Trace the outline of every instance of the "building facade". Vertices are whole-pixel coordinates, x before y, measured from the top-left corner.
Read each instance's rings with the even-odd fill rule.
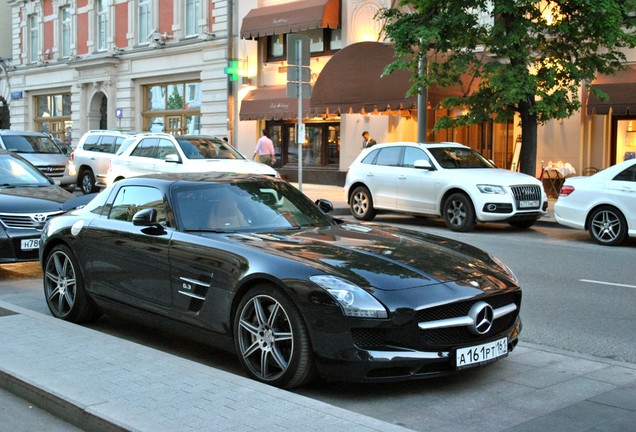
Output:
[[[9,74],[12,97],[10,105],[12,129],[45,131],[74,145],[86,130],[95,129],[147,130],[174,133],[199,133],[204,130],[222,136],[227,136],[228,88],[226,73],[229,33],[227,1],[179,0],[175,1],[155,0],[122,1],[118,0],[59,0],[25,1],[11,0],[12,36],[12,56]]]
[[[365,130],[378,142],[418,140],[418,99],[405,96],[410,81],[406,71],[383,77],[382,70],[392,59],[392,47],[383,37],[376,13],[394,3],[389,0],[242,0],[238,1],[188,0],[8,0],[9,27],[0,27],[11,36],[2,63],[0,90],[7,96],[12,129],[44,130],[74,145],[85,131],[92,129],[111,129],[181,133],[204,133],[228,138],[244,155],[251,156],[262,128],[268,130],[276,146],[276,168],[289,179],[296,180],[302,166],[303,181],[343,185],[347,167],[360,151]],[[592,83],[610,93],[609,104],[589,97],[584,85],[580,86],[583,109],[572,118],[540,125],[536,173],[540,177],[543,166],[570,164],[578,175],[590,168],[601,169],[632,156],[636,147],[636,108],[630,109],[636,84],[636,72],[630,70],[611,77],[600,77]],[[470,91],[471,82],[451,89],[428,89],[427,136],[428,141],[459,141],[476,149],[502,167],[514,169],[521,131],[518,122],[503,124],[492,122],[432,133],[436,118],[449,112],[432,109],[441,98]],[[307,58],[298,57],[306,70],[298,69],[287,58],[294,48],[288,46],[288,36],[304,40],[302,47],[309,50]],[[301,102],[286,89],[295,72],[305,84]],[[636,61],[636,52],[627,52],[628,59]]]

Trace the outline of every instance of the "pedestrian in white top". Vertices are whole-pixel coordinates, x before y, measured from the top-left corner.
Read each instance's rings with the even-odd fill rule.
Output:
[[[262,131],[262,135],[258,141],[255,150],[253,158],[257,161],[263,163],[267,165],[272,165],[275,161],[275,154],[274,150],[273,141],[269,138],[267,130],[263,129]]]

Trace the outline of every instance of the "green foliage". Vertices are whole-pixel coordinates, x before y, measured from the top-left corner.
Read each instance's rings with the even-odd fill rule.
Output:
[[[168,109],[172,110],[177,109],[183,109],[184,107],[183,99],[181,95],[180,95],[176,86],[174,86],[173,89],[172,93],[168,98],[167,110]]]
[[[591,82],[598,73],[610,74],[624,67],[626,60],[624,50],[636,46],[635,20],[636,0],[499,0],[495,2],[484,0],[402,0],[396,8],[381,9],[378,18],[385,20],[384,33],[395,44],[396,60],[385,69],[386,74],[398,69],[408,69],[412,76],[409,94],[417,94],[421,88],[430,86],[445,87],[462,85],[463,95],[442,100],[441,107],[447,109],[462,108],[466,114],[440,120],[436,125],[437,129],[482,122],[489,119],[504,121],[513,119],[516,113],[521,114],[524,146],[531,145],[536,155],[536,126],[550,120],[567,118],[580,109],[579,91],[581,84]],[[471,78],[479,81],[478,87],[471,92],[466,84]],[[418,62],[426,61],[427,73],[418,74]],[[535,137],[526,137],[526,129],[535,131]]]

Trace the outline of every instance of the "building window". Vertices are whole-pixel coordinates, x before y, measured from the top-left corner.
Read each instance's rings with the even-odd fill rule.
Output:
[[[144,94],[144,110],[142,114],[143,118],[144,130],[170,133],[175,135],[200,133],[201,117],[200,113],[201,101],[201,82],[175,82],[145,86],[143,90]]]
[[[138,27],[139,31],[138,36],[139,44],[143,44],[147,43],[153,31],[152,23],[151,8],[151,0],[139,0],[138,17]]]
[[[199,31],[199,19],[201,12],[201,7],[200,0],[186,0],[185,4],[186,8],[185,15],[186,20],[185,23],[185,33],[186,37],[190,36],[194,36],[198,35]]]
[[[67,130],[69,134],[72,127],[71,114],[71,93],[61,93],[63,94],[44,95],[35,97],[35,126],[34,130],[51,134],[53,137],[58,138],[63,141],[68,141]]]
[[[308,36],[310,39],[310,50],[311,56],[317,56],[330,55],[343,47],[341,33],[341,29],[314,29],[293,33],[295,34]],[[267,61],[275,61],[284,60],[286,56],[286,34],[267,36]]]
[[[107,0],[98,0],[97,7],[97,51],[105,51],[108,47],[107,42],[109,21]]]
[[[72,25],[70,11],[70,7],[62,7],[60,10],[60,48],[59,55],[62,57],[69,57],[71,54],[71,45]]]
[[[40,50],[39,35],[39,28],[38,19],[37,15],[33,14],[28,16],[28,61],[31,63],[35,63],[40,60],[39,55]]]

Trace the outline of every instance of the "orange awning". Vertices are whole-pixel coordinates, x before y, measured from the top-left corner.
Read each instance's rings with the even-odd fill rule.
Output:
[[[295,32],[320,28],[328,28],[335,29],[340,27],[340,0],[304,0],[262,7],[250,10],[247,15],[243,18],[240,33],[241,38],[248,39],[256,39],[260,37]]]

